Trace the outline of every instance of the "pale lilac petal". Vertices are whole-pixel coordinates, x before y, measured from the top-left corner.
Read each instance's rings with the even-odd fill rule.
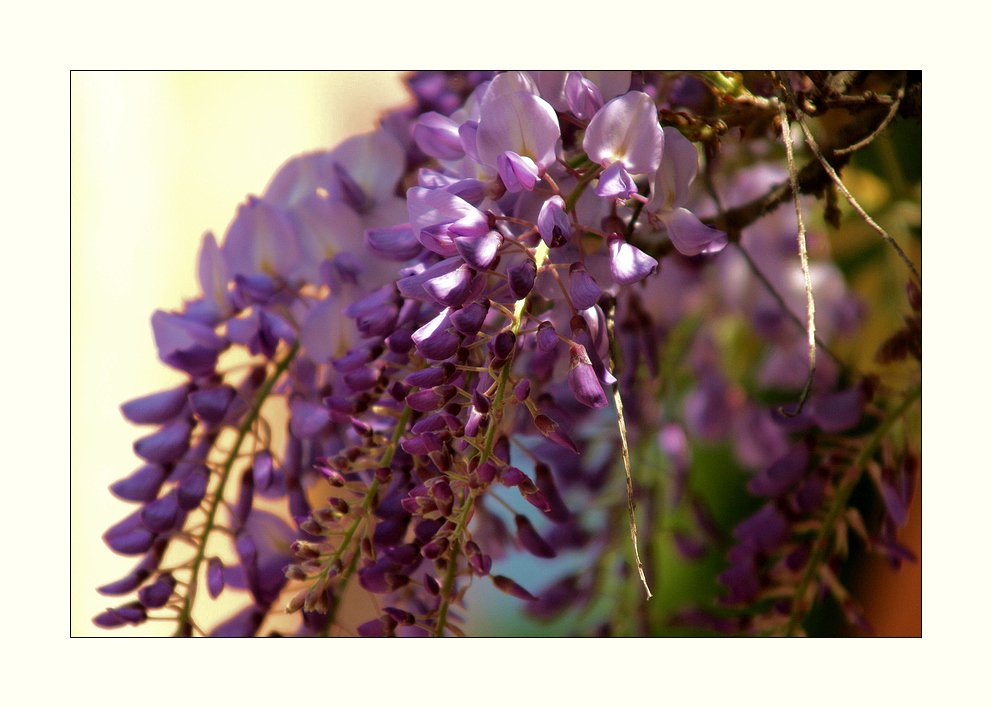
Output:
[[[404,297],[426,302],[432,301],[432,296],[425,290],[424,285],[427,281],[450,272],[462,265],[462,259],[456,256],[441,261],[425,269],[419,264],[413,267],[400,270],[402,276],[396,283],[397,288]]]
[[[355,136],[343,142],[325,157],[326,164],[338,164],[361,190],[374,201],[383,200],[393,195],[395,187],[401,177],[406,165],[406,152],[396,139],[381,129],[367,134]],[[328,186],[331,198],[337,201],[346,201],[340,193],[335,194],[335,189],[337,180],[332,180]]]
[[[564,87],[566,101],[570,111],[581,120],[590,120],[597,111],[603,106],[604,102],[602,95],[598,87],[592,82],[584,78],[580,72],[574,71],[568,73]]]
[[[198,259],[198,277],[204,297],[204,301],[210,304],[216,321],[220,321],[226,315],[230,314],[231,308],[229,303],[228,284],[230,277],[226,262],[212,232],[206,232]]]
[[[301,324],[300,337],[300,343],[308,358],[319,365],[325,363],[340,353],[339,347],[343,349],[339,336],[347,324],[347,319],[342,312],[340,304],[333,297],[328,297],[312,306],[307,312]]]
[[[293,436],[301,439],[311,437],[318,434],[331,420],[330,411],[324,407],[302,399],[296,399],[290,403],[290,430]]]
[[[658,169],[651,179],[651,198],[646,207],[647,211],[670,210],[683,206],[688,198],[688,191],[698,172],[698,156],[695,146],[675,128],[670,126],[664,128],[665,145],[661,161]]]
[[[422,250],[423,246],[419,241],[408,223],[387,228],[366,230],[364,234],[365,241],[370,250],[385,258],[396,261],[407,261],[417,256]]]
[[[592,119],[585,133],[582,147],[591,160],[605,166],[620,160],[630,174],[652,174],[657,170],[662,156],[664,141],[664,134],[658,121],[657,110],[651,97],[641,92],[630,92],[607,103]]]
[[[551,196],[541,207],[537,222],[539,232],[542,238],[548,246],[553,248],[564,246],[571,238],[572,233],[571,222],[567,214],[564,210],[565,202],[561,197]]]
[[[296,232],[290,219],[284,210],[256,197],[249,197],[247,203],[241,205],[227,233],[222,250],[230,276],[261,274],[288,279],[297,263],[299,257]]]
[[[161,359],[165,363],[184,370],[195,376],[207,373],[212,370],[219,352],[227,346],[227,341],[215,333],[212,328],[178,314],[158,310],[153,313],[151,320],[155,342]]]
[[[723,232],[703,224],[691,212],[684,208],[677,208],[664,218],[668,230],[668,234],[674,246],[682,254],[688,256],[717,253],[722,250],[728,243],[727,235]]]
[[[534,76],[541,95],[557,111],[563,113],[570,111],[565,95],[565,83],[569,72],[563,71],[550,71],[546,70],[534,72]]]
[[[480,110],[484,113],[495,99],[504,95],[520,92],[526,92],[532,94],[541,95],[536,83],[529,73],[520,71],[507,71],[496,75],[488,84],[480,100]]]
[[[610,269],[615,281],[621,285],[630,285],[643,279],[655,271],[658,266],[658,262],[637,248],[619,238],[615,237],[610,240],[609,248],[610,254]]]
[[[480,237],[468,236],[457,236],[452,240],[459,254],[469,266],[478,270],[486,270],[495,259],[499,249],[503,242],[503,236],[497,230],[492,230]]]
[[[512,151],[508,151],[497,157],[497,169],[508,191],[514,193],[525,191],[532,191],[539,177],[539,171],[536,164],[530,158],[521,156]]]
[[[467,156],[477,163],[481,162],[478,152],[477,143],[477,137],[479,125],[478,121],[470,120],[463,122],[458,131],[462,146]]]
[[[597,86],[601,93],[603,101],[607,102],[628,92],[630,88],[631,80],[631,71],[627,70],[623,71],[615,71],[593,70],[591,71],[582,71],[583,76]]]
[[[414,186],[406,193],[411,226],[418,239],[428,248],[444,256],[454,256],[458,252],[452,240],[456,236],[483,236],[489,229],[488,222],[484,214],[469,203],[453,194],[443,190],[432,190]]]
[[[443,160],[457,160],[462,158],[465,154],[459,135],[459,125],[451,119],[436,112],[429,112],[421,115],[413,129],[413,138],[422,151],[428,155]]]
[[[480,121],[477,136],[477,147],[482,164],[496,168],[498,157],[508,150],[534,161],[541,173],[556,161],[556,145],[560,138],[560,129],[556,115],[551,105],[532,93],[523,90],[495,97],[486,107]]]
[[[630,175],[626,170],[622,162],[618,161],[613,163],[603,171],[594,190],[595,194],[601,197],[609,199],[619,198],[624,200],[628,199],[639,190]]]
[[[332,259],[342,251],[359,251],[361,236],[365,227],[360,217],[347,205],[314,193],[301,200],[287,212],[299,238],[300,258],[292,274],[314,282],[319,276],[319,266],[324,260]]]

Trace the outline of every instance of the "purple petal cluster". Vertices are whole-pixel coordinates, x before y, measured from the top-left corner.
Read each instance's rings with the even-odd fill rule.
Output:
[[[113,552],[139,557],[132,573],[99,589],[105,596],[135,596],[93,618],[103,628],[174,618],[177,635],[252,636],[273,632],[273,614],[289,612],[297,636],[443,636],[461,633],[468,589],[479,578],[524,603],[530,616],[549,621],[575,609],[597,613],[602,594],[624,597],[639,575],[631,564],[623,462],[630,458],[647,577],[655,581],[661,542],[691,562],[725,549],[721,604],[745,612],[740,621],[689,609],[675,619],[743,631],[778,631],[809,611],[807,597],[829,590],[850,607],[830,579],[842,550],[817,546],[816,533],[842,526],[896,564],[912,555],[895,537],[907,517],[918,471],[916,455],[887,453],[871,470],[885,518],[870,529],[846,503],[847,465],[873,439],[875,384],[819,363],[812,394],[801,413],[770,405],[805,379],[804,333],[789,320],[805,312],[805,293],[794,278],[795,239],[776,214],[737,235],[785,298],[771,297],[717,228],[694,213],[708,199],[697,183],[699,127],[717,124],[672,114],[672,107],[708,103],[693,82],[654,72],[420,72],[408,77],[411,105],[382,117],[381,128],[328,149],[295,156],[279,169],[264,192],[240,204],[222,240],[206,233],[197,266],[202,294],[175,312],[155,311],[151,325],[160,360],[185,376],[182,385],[123,403],[124,418],[148,429],[133,443],[140,465],[110,490],[135,508],[103,536]],[[752,513],[724,530],[694,483],[695,465],[717,447],[752,472],[740,491],[755,498]],[[859,311],[834,265],[813,260],[818,315],[827,313],[821,339],[854,328]],[[198,609],[204,591],[213,599],[240,593],[242,607],[214,627],[202,627]],[[525,552],[550,567],[543,589],[506,563],[511,551]],[[337,605],[357,586],[375,609],[345,625]],[[717,175],[715,187],[739,204],[758,175],[738,185]],[[585,561],[560,575],[556,561],[572,553]],[[171,560],[180,545],[194,550],[188,560]],[[231,350],[249,361],[247,367],[230,366]],[[747,356],[760,364],[743,377]]]

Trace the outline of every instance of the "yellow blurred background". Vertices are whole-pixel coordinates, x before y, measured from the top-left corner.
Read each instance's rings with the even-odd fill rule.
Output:
[[[260,194],[281,164],[298,152],[332,147],[348,136],[373,130],[380,113],[408,102],[399,72],[72,72],[71,77],[71,537],[71,636],[110,636],[90,622],[93,616],[122,600],[99,595],[94,588],[125,576],[140,558],[115,556],[100,540],[104,531],[136,508],[111,496],[107,486],[141,466],[130,445],[150,428],[133,426],[123,419],[118,408],[123,401],[180,384],[185,377],[158,361],[149,321],[153,309],[179,309],[184,299],[197,296],[196,259],[203,233],[212,229],[220,242],[238,206],[248,194]],[[113,631],[114,636],[168,634],[173,624],[152,622]]]

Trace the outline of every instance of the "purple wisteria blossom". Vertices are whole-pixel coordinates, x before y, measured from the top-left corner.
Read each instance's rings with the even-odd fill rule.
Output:
[[[196,266],[201,293],[177,311],[155,310],[150,324],[160,360],[182,374],[182,383],[123,403],[122,416],[144,429],[133,444],[139,465],[110,488],[134,508],[102,537],[112,552],[137,558],[131,573],[98,589],[115,602],[92,620],[105,629],[169,619],[175,636],[461,636],[497,590],[535,622],[561,621],[573,633],[654,635],[685,629],[778,635],[800,635],[814,604],[830,593],[853,625],[865,622],[841,580],[853,540],[897,565],[915,556],[898,535],[909,519],[921,463],[913,431],[920,355],[921,295],[915,282],[895,331],[874,361],[907,364],[889,379],[835,342],[857,332],[864,310],[848,283],[858,264],[834,262],[822,224],[810,219],[808,269],[816,302],[817,361],[809,377],[806,285],[790,209],[778,206],[788,177],[771,122],[818,118],[805,107],[839,98],[840,83],[797,72],[754,77],[723,73],[517,71],[509,72],[422,72],[409,76],[410,105],[383,116],[379,129],[286,161],[263,192],[239,204],[222,239],[205,233]],[[908,93],[882,76],[846,98]],[[234,603],[225,620],[208,620],[204,597]],[[699,180],[701,149],[709,171]],[[804,194],[826,189],[803,182]]]

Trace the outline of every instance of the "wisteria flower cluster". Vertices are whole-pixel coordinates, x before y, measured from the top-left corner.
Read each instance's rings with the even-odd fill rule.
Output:
[[[408,76],[412,105],[382,117],[380,128],[330,149],[292,157],[261,194],[242,203],[222,240],[207,232],[197,262],[202,294],[177,312],[156,311],[151,320],[160,359],[189,377],[183,386],[130,400],[120,408],[128,421],[153,428],[133,444],[142,466],[110,489],[137,507],[103,536],[112,551],[139,559],[132,573],[98,589],[118,602],[93,620],[104,629],[169,617],[178,636],[442,636],[463,634],[474,583],[487,583],[519,600],[528,617],[545,622],[571,616],[573,633],[650,634],[686,631],[795,635],[827,596],[859,627],[866,623],[839,573],[852,543],[897,563],[914,557],[895,533],[906,521],[921,458],[909,417],[919,401],[921,283],[913,268],[904,324],[880,349],[881,361],[915,383],[898,389],[833,342],[857,337],[870,308],[848,285],[822,232],[798,230],[792,196],[809,219],[816,195],[827,199],[827,224],[841,225],[833,174],[893,120],[919,116],[918,84],[904,73],[858,75],[544,71],[540,72],[425,72]],[[836,103],[842,124],[800,171],[780,139],[783,126],[808,124]],[[673,605],[671,569],[708,563],[719,591]],[[202,618],[207,598],[240,597],[242,609],[209,627]],[[539,558],[548,569],[541,580],[508,570],[517,551]],[[344,596],[354,588],[373,600],[349,610]],[[701,483],[707,456],[720,479]]]

